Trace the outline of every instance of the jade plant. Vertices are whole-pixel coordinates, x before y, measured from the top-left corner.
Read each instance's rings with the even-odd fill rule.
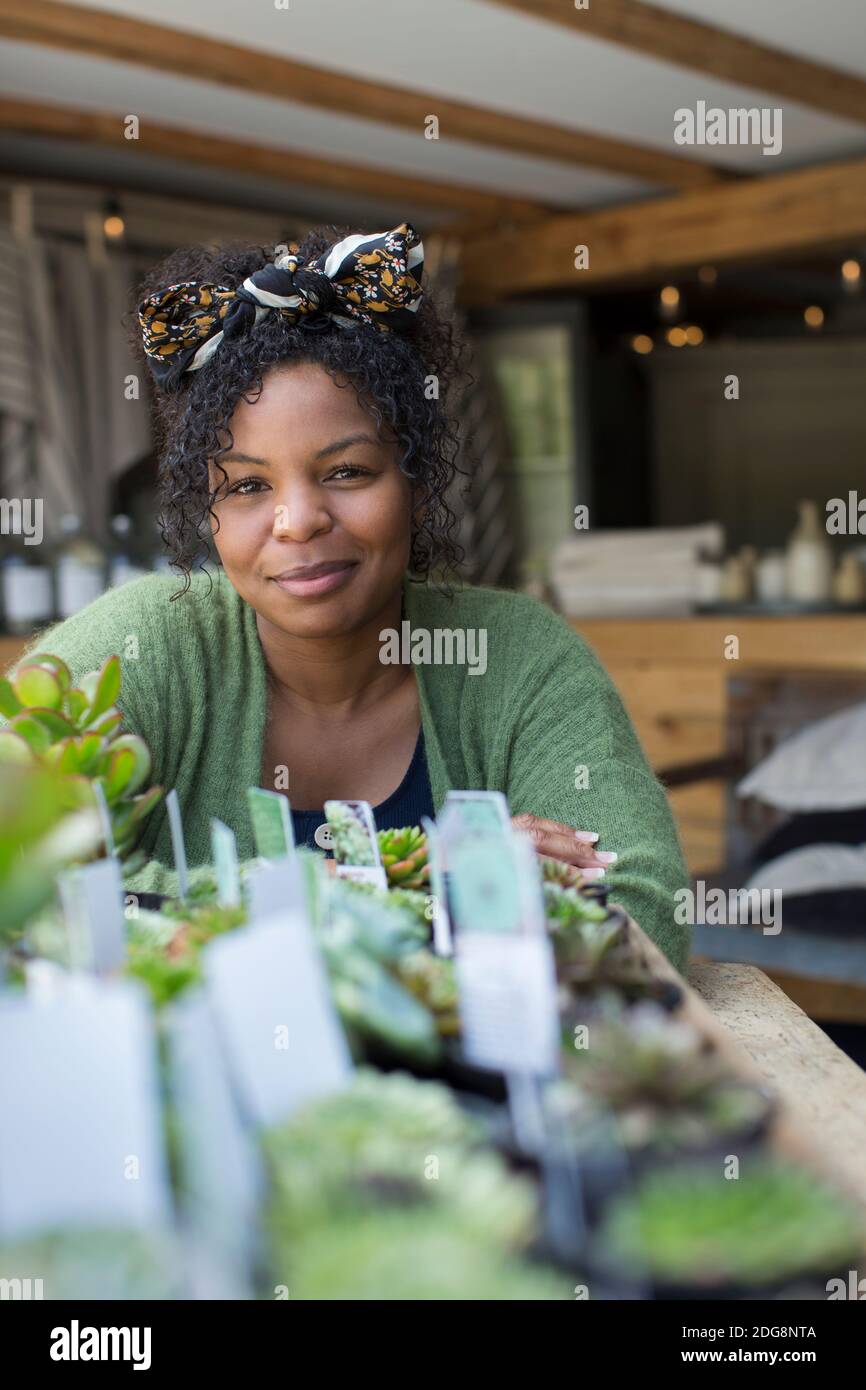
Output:
[[[568,1048],[567,1075],[578,1085],[569,1092],[568,1106],[577,1135],[588,1112],[611,1110],[617,1118],[620,1139],[629,1150],[648,1148],[663,1152],[707,1147],[722,1139],[727,1142],[761,1130],[769,1117],[771,1104],[766,1091],[735,1078],[717,1053],[688,1023],[672,1020],[663,1009],[646,1001],[629,1010],[610,1000],[580,1036],[586,1046]]]
[[[725,1178],[719,1166],[682,1166],[653,1171],[640,1182],[635,1192],[612,1203],[595,1237],[596,1258],[602,1265],[632,1274],[643,1269],[656,1284],[677,1287],[765,1289],[808,1276],[823,1278],[849,1268],[862,1254],[861,1224],[857,1211],[843,1198],[803,1168],[767,1159],[743,1165],[737,1180]]]
[[[4,766],[0,778],[0,942],[10,944],[20,937],[27,924],[52,898],[57,874],[74,863],[89,859],[98,849],[101,839],[100,821],[95,809],[81,809],[78,788],[52,769],[27,762],[20,765]]]
[[[133,849],[143,822],[163,795],[160,786],[143,790],[151,774],[151,755],[145,742],[139,736],[121,731],[122,715],[117,705],[121,687],[121,668],[118,656],[110,656],[99,671],[88,673],[74,685],[70,670],[59,657],[39,652],[29,657],[10,678],[0,678],[0,713],[7,721],[0,733],[0,765],[39,766],[53,769],[67,781],[71,796],[81,808],[95,805],[93,786],[98,783],[104,792],[116,854],[125,858]]]

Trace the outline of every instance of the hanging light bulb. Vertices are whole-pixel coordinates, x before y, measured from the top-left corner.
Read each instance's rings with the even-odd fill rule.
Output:
[[[676,326],[667,330],[666,337],[668,342],[672,347],[679,348],[685,346],[687,342],[687,334],[685,329],[680,326]]]
[[[659,296],[660,310],[662,317],[669,319],[675,317],[679,308],[681,298],[679,289],[675,286],[671,285],[667,285],[662,288]]]
[[[702,344],[704,340],[704,332],[698,325],[688,325],[685,330],[687,344],[691,346],[698,346]]]
[[[654,348],[653,340],[649,335],[643,334],[637,334],[631,340],[631,347],[633,351],[639,354],[644,355],[651,353]]]
[[[121,239],[125,232],[125,223],[119,202],[112,197],[106,201],[103,225],[103,232],[107,240],[116,241]]]
[[[858,293],[862,286],[862,267],[856,259],[848,259],[842,264],[841,271],[844,289],[849,293]]]
[[[819,306],[811,305],[804,310],[804,319],[807,326],[812,329],[817,330],[823,326],[825,319],[824,311]]]

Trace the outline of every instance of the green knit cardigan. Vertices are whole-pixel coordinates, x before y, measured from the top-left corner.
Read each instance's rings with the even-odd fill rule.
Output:
[[[675,827],[663,789],[652,774],[616,689],[585,642],[545,605],[520,594],[468,586],[449,596],[429,586],[405,583],[405,616],[413,628],[487,630],[487,669],[472,675],[470,666],[425,664],[415,666],[431,787],[437,812],[448,789],[498,789],[506,794],[512,813],[529,812],[600,834],[599,847],[618,852],[618,861],[607,873],[615,897],[680,969],[688,954],[689,929],[674,921],[675,894],[687,881]],[[260,781],[267,702],[265,663],[253,612],[219,569],[211,576],[198,573],[185,596],[169,601],[178,584],[173,576],[148,576],[105,594],[78,614],[49,630],[30,648],[60,655],[77,679],[113,653],[120,654],[123,674],[121,701],[126,727],[144,737],[154,754],[154,781],[179,793],[190,866],[210,861],[210,818],[219,817],[235,830],[242,859],[254,853],[245,792]],[[148,819],[141,843],[150,861],[130,882],[139,891],[176,891],[167,813],[162,803]]]

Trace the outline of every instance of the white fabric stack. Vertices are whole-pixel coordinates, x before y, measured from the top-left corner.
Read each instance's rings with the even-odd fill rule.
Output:
[[[549,579],[558,608],[568,617],[625,617],[680,616],[690,612],[695,601],[697,559],[700,552],[719,554],[724,550],[724,529],[715,522],[692,527],[614,530],[576,534],[559,545],[553,553]]]

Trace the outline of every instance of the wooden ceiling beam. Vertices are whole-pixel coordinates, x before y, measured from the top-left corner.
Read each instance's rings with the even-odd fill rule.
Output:
[[[649,58],[666,61],[724,81],[789,99],[802,105],[857,122],[866,122],[866,81],[843,71],[805,59],[718,27],[686,17],[642,0],[591,0],[587,9],[578,9],[568,0],[487,0],[491,3],[563,26],[576,35],[600,39],[629,48]],[[724,15],[724,5],[719,5],[719,14]]]
[[[270,53],[216,40],[203,33],[176,29],[109,12],[50,0],[0,0],[0,36],[133,64],[275,98],[423,133],[429,115],[437,116],[441,137],[634,177],[655,185],[679,189],[706,187],[727,178],[722,170],[681,155],[443,97],[319,68]]]
[[[204,165],[271,179],[283,184],[299,184],[403,204],[428,205],[465,215],[474,225],[521,224],[537,220],[546,210],[531,202],[466,187],[338,161],[287,148],[258,145],[141,119],[137,140],[124,138],[124,115],[0,98],[0,132],[75,141],[91,145],[121,149],[134,160],[136,151],[161,156],[192,165]]]
[[[866,239],[866,159],[861,158],[699,192],[634,203],[599,212],[555,216],[532,227],[531,242],[519,234],[504,233],[463,243],[463,301],[480,304],[531,291],[554,290],[580,292],[586,287],[623,281],[642,282],[705,264],[734,263],[846,246]],[[589,267],[575,270],[575,247],[588,247]]]

